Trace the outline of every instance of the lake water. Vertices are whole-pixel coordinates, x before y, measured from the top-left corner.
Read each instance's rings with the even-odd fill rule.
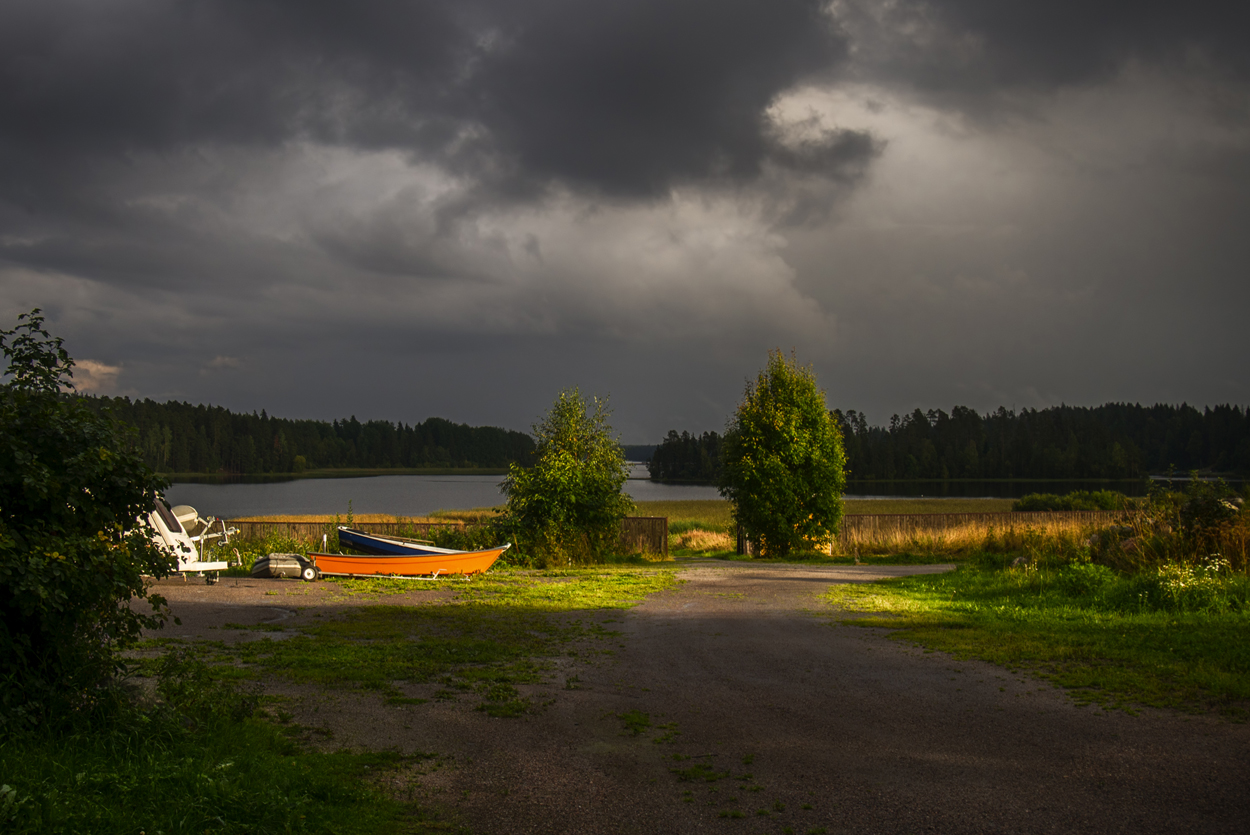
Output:
[[[214,482],[176,483],[165,492],[169,503],[192,505],[202,514],[228,518],[257,515],[346,514],[350,500],[354,514],[373,513],[406,516],[423,516],[437,510],[455,510],[495,506],[503,503],[504,498],[499,488],[503,475],[430,476],[416,475],[398,475],[349,478],[318,478],[275,481],[218,483]],[[637,501],[719,499],[716,487],[692,485],[668,485],[647,481],[645,468],[634,467],[624,490]]]
[[[257,515],[346,514],[350,500],[354,512],[418,517],[439,510],[454,510],[495,506],[505,501],[499,490],[502,475],[429,476],[415,475],[344,478],[314,478],[252,483],[175,483],[165,493],[170,504],[190,504],[202,514],[228,518]],[[905,497],[1017,497],[1033,492],[1063,493],[1077,489],[1116,489],[1131,495],[1141,495],[1145,488],[1141,483],[1015,482],[882,482],[852,485],[847,498],[863,499]],[[647,481],[645,467],[636,464],[624,489],[635,501],[712,500],[721,498],[715,487],[696,485],[668,485]]]

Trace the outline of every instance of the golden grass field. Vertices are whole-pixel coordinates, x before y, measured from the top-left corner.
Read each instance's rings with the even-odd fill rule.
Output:
[[[1005,514],[1001,520],[978,519],[925,527],[922,520],[906,519],[881,527],[856,525],[853,520],[847,520],[833,553],[872,555],[907,553],[928,554],[964,554],[983,549],[1002,551],[1022,551],[1030,548],[1064,549],[1075,547],[1088,538],[1093,531],[1106,524],[1072,520],[1061,513],[1044,520],[1017,521]]]

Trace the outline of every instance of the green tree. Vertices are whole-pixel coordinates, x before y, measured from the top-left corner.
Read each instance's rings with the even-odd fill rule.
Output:
[[[145,592],[145,575],[160,577],[172,572],[172,559],[155,547],[137,520],[150,509],[163,482],[142,462],[135,433],[70,395],[73,362],[58,339],[47,334],[39,309],[21,316],[14,330],[0,330],[0,346],[8,364],[0,394],[0,726],[24,718],[35,722],[47,714],[87,705],[120,665],[118,651],[136,640],[142,628],[158,626],[167,612],[162,598]],[[126,604],[135,596],[147,601],[151,614],[139,613]]]
[[[576,388],[561,392],[546,416],[532,428],[536,446],[534,466],[526,468],[514,462],[501,486],[507,497],[506,517],[521,548],[546,565],[583,564],[599,560],[618,546],[621,520],[634,509],[633,501],[621,490],[628,476],[624,453],[608,421],[607,400],[594,397],[588,404]]]
[[[824,392],[818,387],[812,370],[778,351],[772,351],[766,367],[753,384],[748,382],[743,398],[722,441],[722,471],[719,490],[733,505],[733,517],[751,539],[759,543],[765,555],[785,557],[811,540],[835,535],[843,513],[842,496],[845,484],[843,442],[837,419],[827,408]]]

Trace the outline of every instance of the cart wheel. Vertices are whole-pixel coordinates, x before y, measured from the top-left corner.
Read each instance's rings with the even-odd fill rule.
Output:
[[[215,584],[218,580],[218,572],[209,572],[205,574],[205,581],[206,585],[211,585]]]
[[[303,568],[301,575],[303,580],[311,582],[317,580],[318,572],[315,567],[310,565]]]

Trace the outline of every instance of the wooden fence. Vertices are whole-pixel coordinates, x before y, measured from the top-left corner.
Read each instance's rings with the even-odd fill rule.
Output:
[[[310,542],[315,540],[319,543],[323,535],[332,532],[334,526],[328,523],[308,522],[283,522],[228,520],[227,524],[238,529],[242,538],[258,538],[271,535],[279,535]],[[457,520],[436,523],[422,522],[354,522],[352,527],[363,532],[373,534],[403,536],[413,538],[427,538],[433,530],[448,528],[464,528],[464,523]]]
[[[627,517],[622,521],[621,546],[625,554],[641,553],[668,556],[668,517]],[[272,535],[289,537],[319,546],[322,536],[332,532],[332,524],[313,522],[284,522],[228,520],[227,524],[237,528],[241,537],[256,538]],[[443,522],[356,522],[351,526],[365,533],[401,536],[420,539],[429,537],[433,530],[445,528],[464,528],[464,523],[456,519]]]
[[[630,554],[641,553],[668,556],[668,517],[626,517],[622,523],[621,545],[624,552]]]

